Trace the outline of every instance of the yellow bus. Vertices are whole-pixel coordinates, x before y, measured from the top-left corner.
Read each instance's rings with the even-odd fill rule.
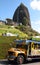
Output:
[[[40,59],[40,41],[30,40],[16,40],[15,39],[14,44],[16,43],[15,49],[14,47],[13,47],[8,50],[8,60],[11,61],[16,60],[18,64],[19,63],[22,63],[20,64],[24,63],[25,59],[26,61],[29,60],[36,59]]]

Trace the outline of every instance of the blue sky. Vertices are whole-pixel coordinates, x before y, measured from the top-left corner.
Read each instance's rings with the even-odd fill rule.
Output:
[[[40,0],[0,0],[0,20],[5,20],[7,18],[13,18],[13,15],[16,9],[20,4],[21,3],[22,3],[28,8],[30,15],[30,17],[32,28],[40,33]]]

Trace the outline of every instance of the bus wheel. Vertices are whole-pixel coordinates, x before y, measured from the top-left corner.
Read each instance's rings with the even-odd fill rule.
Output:
[[[24,59],[23,55],[18,55],[17,60],[18,65],[19,64],[23,64],[24,63]]]

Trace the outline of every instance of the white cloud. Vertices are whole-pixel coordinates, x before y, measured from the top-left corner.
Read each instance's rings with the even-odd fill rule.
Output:
[[[32,9],[36,10],[34,9],[39,10],[40,10],[40,0],[32,0],[30,4],[31,8],[32,6]]]
[[[33,29],[40,33],[40,20],[38,21],[32,21],[31,24]]]

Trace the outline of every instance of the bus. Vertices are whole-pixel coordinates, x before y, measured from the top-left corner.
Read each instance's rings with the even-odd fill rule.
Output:
[[[30,40],[16,40],[15,39],[14,44],[16,44],[15,47],[10,48],[8,51],[8,56],[7,57],[9,61],[13,61],[16,60],[18,64],[19,63],[20,64],[21,62],[21,64],[25,62],[26,61],[34,59],[40,59],[40,41]]]

